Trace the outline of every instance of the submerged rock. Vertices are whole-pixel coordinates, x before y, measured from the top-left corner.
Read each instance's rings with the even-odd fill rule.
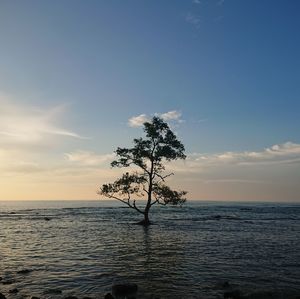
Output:
[[[137,292],[138,288],[137,284],[133,283],[126,283],[122,284],[114,284],[112,287],[112,294],[115,296],[132,296]]]
[[[59,289],[49,289],[44,292],[47,294],[60,294],[63,292]]]
[[[15,294],[19,292],[20,291],[16,288],[12,289],[10,289],[9,292],[11,294]]]
[[[0,294],[0,299],[6,299],[5,294],[4,296],[1,292]]]
[[[226,281],[222,284],[222,288],[226,289],[230,288],[230,285],[228,281]]]
[[[2,284],[7,285],[15,283],[15,280],[11,279],[7,279],[9,280],[4,280],[3,279]]]
[[[17,274],[27,274],[33,271],[34,270],[28,269],[23,269],[18,271],[17,270]]]
[[[247,299],[268,299],[279,298],[281,297],[280,294],[277,294],[270,291],[258,291],[247,295],[246,298]],[[288,298],[289,296],[287,294],[283,297],[285,298]]]
[[[40,297],[33,296],[29,299],[40,299]]]
[[[112,293],[107,293],[104,298],[105,299],[114,299],[114,297],[110,294]]]
[[[242,296],[240,291],[238,290],[232,290],[234,291],[229,291],[224,293],[224,299],[242,299]]]

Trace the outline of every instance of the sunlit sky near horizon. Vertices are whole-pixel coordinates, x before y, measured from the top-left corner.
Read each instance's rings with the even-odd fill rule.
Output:
[[[185,162],[179,161],[168,166],[176,173],[169,183],[176,188],[187,190],[189,199],[263,201],[300,201],[300,2],[296,0],[256,0],[250,1],[230,0],[142,1],[138,0],[86,1],[20,1],[0,0],[0,200],[24,200],[97,199],[96,189],[102,184],[114,180],[121,172],[109,167],[116,146],[130,146],[132,138],[142,136],[140,124],[153,115],[159,115],[168,121],[186,148],[187,158]]]

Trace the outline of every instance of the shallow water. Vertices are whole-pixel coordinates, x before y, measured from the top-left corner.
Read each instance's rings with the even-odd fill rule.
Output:
[[[300,294],[300,205],[219,203],[191,202],[183,207],[154,207],[151,216],[156,224],[146,229],[131,223],[138,220],[140,215],[114,202],[101,201],[97,202],[72,202],[63,201],[59,202],[0,202],[0,274],[2,281],[13,279],[14,283],[10,285],[0,284],[0,291],[7,294],[8,290],[16,287],[21,291],[16,295],[8,294],[7,298],[22,298],[28,295],[35,295],[44,298],[63,298],[67,295],[71,294],[81,297],[88,295],[95,298],[103,298],[103,294],[110,291],[114,281],[129,281],[137,283],[139,287],[138,298],[150,298],[155,295],[161,298],[223,298],[222,284],[226,281],[247,293],[255,291],[269,291],[276,292],[280,298],[287,298],[287,292],[292,295]],[[18,274],[17,271],[24,269],[33,270],[27,274]],[[45,216],[51,220],[46,222]]]

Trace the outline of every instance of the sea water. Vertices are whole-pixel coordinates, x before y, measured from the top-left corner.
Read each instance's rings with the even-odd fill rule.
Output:
[[[98,201],[64,201],[0,202],[0,278],[0,291],[10,298],[26,298],[34,295],[43,298],[63,298],[70,294],[81,298],[88,296],[95,298],[103,298],[104,294],[111,291],[111,287],[114,282],[126,281],[138,284],[138,298],[222,298],[228,282],[232,289],[238,289],[245,293],[273,293],[279,298],[300,295],[300,205],[295,204],[231,203],[190,201],[182,207],[153,207],[150,216],[154,224],[146,228],[135,224],[143,216],[115,201]],[[20,291],[16,294],[8,294],[13,287]],[[26,268],[30,273],[17,273]],[[10,280],[11,284],[2,284]]]

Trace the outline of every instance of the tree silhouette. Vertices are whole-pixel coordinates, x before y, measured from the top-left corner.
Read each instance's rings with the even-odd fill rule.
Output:
[[[109,198],[117,199],[145,216],[138,224],[146,225],[150,225],[149,212],[154,203],[164,205],[170,204],[175,205],[182,204],[187,200],[183,197],[188,193],[185,191],[175,191],[165,184],[165,179],[174,173],[165,174],[165,162],[180,159],[185,159],[184,146],[170,129],[167,123],[160,118],[155,116],[152,120],[143,124],[146,137],[133,140],[134,146],[131,148],[117,148],[116,153],[117,159],[111,163],[111,167],[135,167],[132,173],[127,172],[113,183],[105,184],[100,187],[99,194]],[[136,204],[136,199],[132,197],[147,198],[146,205],[142,208]]]

